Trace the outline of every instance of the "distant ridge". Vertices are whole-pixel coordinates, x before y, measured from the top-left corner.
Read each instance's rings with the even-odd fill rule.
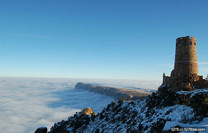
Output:
[[[75,89],[82,89],[97,93],[106,95],[114,98],[118,100],[119,99],[126,99],[135,100],[143,98],[151,94],[150,92],[140,91],[142,90],[131,89],[127,89],[119,88],[109,87],[97,85],[93,85],[85,83],[79,82],[75,85]]]

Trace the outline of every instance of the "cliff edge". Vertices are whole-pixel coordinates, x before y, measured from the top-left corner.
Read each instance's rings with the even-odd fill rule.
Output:
[[[143,98],[151,94],[150,92],[146,92],[137,90],[129,89],[118,88],[102,86],[98,85],[93,85],[80,82],[78,82],[75,87],[75,89],[82,89],[87,90],[93,92],[99,93],[100,94],[104,94],[108,96],[112,97],[118,100],[120,99],[124,99],[135,100]]]
[[[148,96],[142,99],[126,101],[122,100],[108,104],[102,111],[97,114],[95,114],[91,108],[86,108],[72,116],[65,120],[55,123],[51,128],[48,133],[90,133],[107,133],[111,132],[134,133],[157,133],[177,131],[195,131],[204,132],[208,131],[208,89],[199,89],[192,91],[181,91],[175,92],[170,88],[166,88],[163,93],[158,92],[154,92]],[[92,90],[101,86],[95,86],[87,84],[79,83],[76,86],[77,89],[84,86],[86,90],[87,89]],[[43,131],[43,128],[39,128],[37,133],[47,133],[47,129]],[[112,87],[105,87],[99,91],[109,89]]]
[[[192,130],[197,131],[201,131],[203,132],[208,131],[208,111],[208,88],[203,90],[199,90],[188,92],[181,91],[177,92],[173,92],[170,90],[166,90],[164,93],[160,94],[157,92],[152,94],[144,99],[131,101],[124,101],[120,100],[117,102],[113,102],[103,109],[101,113],[91,115],[83,113],[86,109],[81,112],[77,113],[73,116],[69,117],[68,120],[64,120],[60,122],[54,124],[54,126],[50,129],[49,133],[75,133],[79,132],[86,133],[107,133],[111,132],[140,133],[155,133],[177,131],[188,131]],[[182,97],[187,98],[183,99]]]

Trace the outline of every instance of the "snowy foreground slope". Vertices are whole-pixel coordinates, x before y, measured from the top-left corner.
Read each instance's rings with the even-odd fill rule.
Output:
[[[123,132],[135,133],[138,132],[144,133],[145,132],[154,132],[156,133],[164,131],[171,131],[170,127],[171,128],[176,127],[205,127],[206,131],[208,131],[208,90],[206,89],[202,90],[198,90],[190,92],[172,92],[167,89],[163,94],[153,93],[149,96],[141,100],[131,101],[123,101],[113,102],[103,109],[100,113],[96,114],[92,113],[88,115],[81,112],[77,113],[73,116],[68,118],[68,120],[62,121],[54,124],[54,126],[50,129],[49,133],[60,133],[83,132],[87,133],[92,132],[97,133],[102,132],[106,133]]]

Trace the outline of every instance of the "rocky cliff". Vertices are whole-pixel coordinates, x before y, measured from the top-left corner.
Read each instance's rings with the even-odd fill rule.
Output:
[[[69,117],[68,120],[64,120],[60,122],[54,124],[54,126],[50,129],[49,133],[90,133],[88,132],[97,133],[108,133],[112,132],[143,133],[159,133],[165,131],[177,130],[184,131],[184,128],[180,127],[195,127],[199,130],[201,129],[196,127],[204,127],[200,131],[206,130],[208,131],[208,93],[208,89],[198,90],[187,92],[181,91],[176,93],[168,89],[161,94],[157,92],[152,94],[145,98],[140,100],[126,101],[119,100],[118,102],[113,102],[110,104],[99,113],[95,115],[91,109],[85,109],[81,112],[77,113],[73,116]],[[174,127],[178,127],[174,129],[170,129]]]
[[[108,96],[112,97],[118,100],[120,99],[124,99],[135,100],[145,97],[151,94],[150,92],[146,92],[137,90],[129,89],[125,89],[110,87],[95,85],[88,84],[79,82],[79,83],[76,84],[75,89],[80,89],[89,90],[87,91],[95,92],[100,94],[104,94]]]

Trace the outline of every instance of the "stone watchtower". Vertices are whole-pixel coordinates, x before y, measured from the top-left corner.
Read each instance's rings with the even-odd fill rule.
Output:
[[[176,39],[176,44],[175,61],[174,68],[172,72],[171,71],[171,76],[165,76],[167,75],[163,74],[163,83],[159,90],[160,92],[164,87],[168,87],[170,88],[174,91],[185,90],[192,90],[195,88],[199,88],[208,87],[208,81],[203,79],[203,77],[198,75],[198,68],[197,55],[196,38],[194,37],[187,36],[185,37],[180,37]]]
[[[179,80],[185,83],[186,82],[190,82],[197,81],[198,79],[198,69],[197,54],[196,41],[195,37],[191,37],[187,36],[185,37],[183,37],[177,38],[176,43],[175,61],[174,69],[171,74],[171,77],[175,77],[174,78]]]

